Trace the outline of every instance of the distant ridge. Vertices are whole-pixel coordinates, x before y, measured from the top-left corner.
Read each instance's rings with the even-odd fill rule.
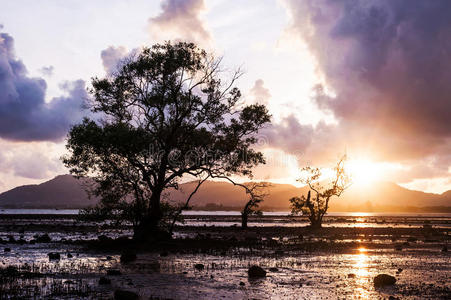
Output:
[[[55,208],[61,209],[68,208],[82,208],[96,203],[96,200],[90,199],[84,189],[83,185],[87,180],[79,180],[70,175],[60,175],[44,183],[36,185],[28,185],[20,186],[0,194],[0,208],[40,208],[40,209]]]
[[[331,211],[354,211],[377,212],[383,211],[396,212],[451,212],[451,190],[441,194],[426,193],[419,191],[412,191],[390,182],[378,182],[366,188],[353,186],[340,197],[331,200]],[[90,199],[84,189],[84,185],[89,179],[78,180],[70,175],[60,175],[51,180],[38,185],[24,185],[0,194],[0,208],[81,208],[97,204],[97,199]],[[247,196],[243,189],[227,182],[207,181],[201,187],[190,203],[195,209],[216,210],[238,210],[246,203]],[[262,204],[264,210],[289,210],[289,198],[307,193],[307,187],[297,187],[287,184],[279,184],[273,183],[269,189],[269,195]],[[180,185],[179,191],[170,188],[167,192],[168,198],[174,201],[184,201],[195,186],[195,182],[189,182]]]

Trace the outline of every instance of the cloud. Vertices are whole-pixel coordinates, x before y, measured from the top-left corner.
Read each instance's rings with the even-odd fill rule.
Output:
[[[43,75],[48,77],[52,76],[54,71],[54,67],[52,66],[45,66],[43,67],[39,70],[42,75],[43,73]]]
[[[201,18],[201,14],[205,11],[205,4],[203,0],[166,0],[161,3],[162,12],[157,16],[149,19],[149,27],[152,38],[159,40],[181,40],[194,42],[204,47],[209,47],[212,41],[212,37],[204,22]]]
[[[268,127],[262,130],[261,131],[261,135],[267,139],[267,144],[270,148],[279,149],[296,156],[303,155],[312,142],[312,138],[314,133],[314,127],[311,125],[306,125],[300,124],[298,120],[293,114],[281,120],[281,122],[272,124]]]
[[[66,170],[59,158],[60,154],[57,153],[54,144],[41,142],[19,142],[1,141],[0,139],[0,147],[2,151],[0,155],[0,174],[3,174],[2,178],[7,178],[11,180],[15,178],[38,179],[46,179],[54,176],[58,174],[67,173],[67,168]]]
[[[14,39],[6,33],[0,33],[0,138],[19,141],[57,141],[65,137],[71,125],[80,121],[83,115],[82,105],[87,97],[84,81],[80,80],[63,84],[62,88],[66,95],[54,98],[49,103],[44,102],[47,85],[45,79],[34,77],[29,77],[25,66],[22,61],[15,57],[14,48]]]
[[[115,46],[111,46],[101,51],[101,57],[103,65],[104,68],[107,73],[108,74],[112,74],[117,68],[121,61],[122,60],[130,54],[124,46],[113,47]]]
[[[252,102],[261,104],[268,105],[271,98],[271,95],[269,89],[264,86],[264,81],[261,79],[257,79],[259,80],[256,80],[254,85],[251,89],[250,91],[250,95],[252,98]]]
[[[308,45],[318,62],[319,68],[324,75],[328,86],[334,91],[335,97],[320,93],[315,99],[320,109],[332,111],[339,123],[336,133],[351,143],[350,137],[361,138],[360,143],[371,143],[383,153],[386,159],[421,158],[427,155],[440,155],[450,150],[451,126],[449,119],[451,112],[451,17],[451,2],[446,0],[428,1],[388,0],[368,1],[342,0],[338,1],[326,0],[307,0],[303,1],[288,1],[289,12],[292,18],[291,33],[301,37]]]

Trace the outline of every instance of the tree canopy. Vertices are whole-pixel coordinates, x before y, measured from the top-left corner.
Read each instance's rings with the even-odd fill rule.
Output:
[[[309,166],[302,169],[304,176],[297,181],[307,185],[309,189],[307,196],[295,197],[290,199],[291,210],[293,214],[297,214],[301,213],[308,216],[312,227],[317,228],[321,227],[323,218],[329,208],[329,203],[332,197],[338,197],[350,186],[351,180],[345,169],[346,156],[345,154],[338,162],[333,169],[334,173],[332,177],[327,180],[327,179],[322,178],[322,172],[320,168],[314,168]]]
[[[158,227],[163,217],[162,204],[162,192],[169,187],[178,188],[179,181],[187,176],[198,178],[199,182],[208,178],[221,178],[237,175],[251,176],[253,166],[266,162],[262,153],[251,148],[256,141],[256,133],[271,120],[265,105],[244,105],[241,100],[241,92],[234,84],[241,74],[238,70],[225,79],[226,72],[221,67],[221,60],[210,55],[192,43],[169,43],[157,44],[125,59],[115,73],[104,78],[93,78],[91,91],[91,108],[94,114],[101,116],[99,120],[86,118],[70,130],[66,146],[70,153],[63,159],[73,175],[94,177],[96,183],[92,192],[101,198],[101,207],[113,210],[128,209],[135,226],[135,236],[150,233],[146,229]]]

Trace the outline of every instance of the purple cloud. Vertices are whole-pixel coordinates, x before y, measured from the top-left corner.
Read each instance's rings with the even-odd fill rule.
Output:
[[[293,18],[292,30],[305,40],[318,61],[320,69],[325,75],[327,84],[334,90],[336,97],[331,97],[320,93],[316,99],[320,108],[331,111],[339,121],[340,135],[349,141],[351,136],[356,136],[380,149],[385,148],[385,156],[395,159],[445,153],[450,150],[449,143],[451,136],[451,35],[451,2],[446,0],[426,1],[394,0],[307,0],[289,2],[289,8]]]
[[[63,84],[63,90],[67,91],[67,96],[55,97],[49,103],[45,102],[45,96],[47,85],[45,79],[34,77],[29,77],[25,66],[22,61],[15,57],[14,48],[14,39],[6,33],[0,33],[0,138],[19,141],[57,141],[65,137],[70,126],[80,121],[84,113],[82,108],[84,101],[87,97],[84,81],[80,80]]]

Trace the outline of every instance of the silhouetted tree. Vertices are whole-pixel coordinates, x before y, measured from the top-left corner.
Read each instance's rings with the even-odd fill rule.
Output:
[[[172,44],[168,42],[143,49],[140,53],[129,57],[114,74],[105,78],[92,80],[92,111],[103,118],[98,121],[87,118],[70,130],[66,147],[70,154],[64,158],[64,163],[75,176],[92,176],[97,183],[92,192],[101,198],[101,208],[111,211],[126,210],[134,225],[134,239],[149,239],[159,232],[164,218],[162,194],[166,188],[172,187],[177,189],[179,180],[187,176],[195,177],[201,181],[207,178],[227,177],[233,175],[251,175],[252,167],[265,162],[262,153],[251,149],[256,140],[255,133],[271,120],[265,105],[256,104],[245,106],[239,103],[241,92],[233,85],[241,74],[238,70],[228,80],[224,80],[224,71],[220,69],[221,59],[217,59],[190,43]]]
[[[334,168],[334,174],[330,181],[321,181],[322,171],[318,168],[306,167],[301,170],[305,175],[305,176],[297,180],[307,185],[309,189],[307,196],[294,197],[289,200],[292,214],[299,214],[308,215],[310,222],[311,228],[320,228],[322,225],[322,220],[328,209],[330,199],[334,196],[339,197],[350,184],[350,178],[345,171],[346,154],[338,162]],[[314,194],[312,197],[312,190]]]
[[[249,199],[246,203],[242,211],[241,210],[242,228],[244,229],[248,227],[248,220],[249,216],[254,215],[260,216],[263,214],[259,208],[260,203],[264,201],[264,198],[270,194],[267,189],[270,185],[269,183],[259,182],[252,182],[244,184],[246,193],[249,197]]]

